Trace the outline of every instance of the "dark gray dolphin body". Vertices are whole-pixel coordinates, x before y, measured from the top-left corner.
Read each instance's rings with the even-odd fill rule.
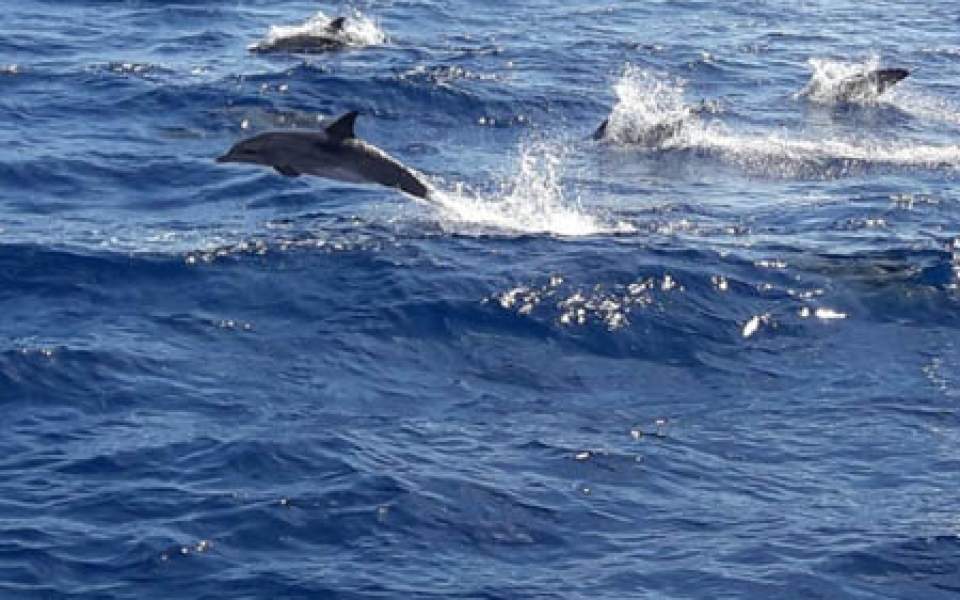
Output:
[[[678,135],[682,130],[684,123],[684,119],[680,118],[669,122],[656,124],[642,131],[638,132],[627,140],[617,140],[650,147],[657,146]],[[592,139],[597,140],[602,140],[607,138],[607,132],[609,124],[609,118],[604,120],[592,135]]]
[[[327,24],[324,32],[319,34],[306,33],[280,38],[270,41],[264,41],[250,47],[251,51],[260,53],[279,52],[302,53],[317,53],[338,50],[350,45],[343,32],[347,17],[338,17]]]
[[[323,130],[299,131],[276,131],[263,133],[237,143],[224,155],[216,160],[220,163],[239,162],[265,165],[288,177],[295,177],[303,174],[356,183],[371,182],[398,189],[418,198],[427,198],[431,189],[416,172],[403,165],[380,149],[357,138],[354,132],[354,125],[358,113],[354,111],[343,115]]]
[[[615,137],[615,141],[651,147],[656,147],[679,135],[684,127],[688,117],[705,113],[712,110],[709,104],[704,101],[697,105],[689,105],[685,107],[685,115],[681,117],[675,117],[669,120],[654,124],[640,131],[631,131],[629,137],[621,135]],[[608,131],[610,118],[606,118],[591,136],[593,140],[598,140],[612,139]]]
[[[884,69],[877,69],[847,78],[840,82],[837,94],[838,101],[850,101],[858,99],[875,97],[882,94],[891,87],[907,77],[911,73],[907,70],[900,68],[888,68]]]

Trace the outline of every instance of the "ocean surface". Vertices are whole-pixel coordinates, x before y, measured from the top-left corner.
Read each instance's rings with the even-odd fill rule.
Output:
[[[653,1],[649,2],[402,0],[345,4],[263,0],[5,0],[0,18],[0,598],[339,598],[584,599],[665,598],[957,598],[960,590],[960,11],[955,1]],[[345,111],[358,110],[357,134],[424,174],[438,192],[426,203],[385,187],[281,176],[268,168],[214,162],[233,143],[262,130],[314,127]],[[348,15],[349,48],[325,54],[252,53],[257,42],[321,29],[334,16]],[[843,101],[837,82],[879,66],[906,67],[912,75],[882,95]],[[655,144],[629,144],[630,131],[679,117],[683,128]],[[590,135],[609,116],[608,139],[595,142]]]

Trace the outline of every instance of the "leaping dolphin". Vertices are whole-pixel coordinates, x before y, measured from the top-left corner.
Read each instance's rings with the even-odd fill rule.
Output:
[[[902,68],[886,68],[873,70],[844,79],[838,84],[837,99],[843,101],[848,101],[879,96],[892,86],[909,76],[910,72]]]
[[[353,129],[359,112],[353,111],[341,116],[323,130],[299,131],[275,131],[263,133],[237,143],[224,155],[216,159],[218,163],[238,162],[260,164],[274,168],[280,174],[291,177],[303,174],[356,183],[372,182],[399,189],[415,197],[426,199],[432,189],[417,172],[405,166],[380,149],[356,137]]]
[[[698,105],[685,105],[682,116],[678,117],[674,116],[661,122],[657,122],[642,128],[633,127],[627,132],[617,132],[613,134],[609,131],[610,117],[606,118],[593,133],[591,137],[595,140],[609,140],[651,147],[659,146],[676,137],[681,133],[688,119],[693,116],[716,110],[704,100]]]
[[[890,88],[910,75],[910,71],[902,68],[885,68],[883,69],[873,69],[838,79],[826,78],[815,75],[800,94],[816,100],[842,104],[874,101]]]
[[[668,122],[658,123],[639,131],[633,132],[628,136],[617,136],[617,141],[651,147],[659,146],[680,133],[684,124],[684,118],[678,118]],[[608,139],[609,118],[606,118],[592,134],[592,139],[599,140]]]
[[[345,34],[344,27],[346,23],[346,17],[341,16],[330,21],[321,33],[304,33],[262,41],[249,47],[250,51],[259,53],[278,52],[305,53],[318,53],[342,49],[350,44]]]

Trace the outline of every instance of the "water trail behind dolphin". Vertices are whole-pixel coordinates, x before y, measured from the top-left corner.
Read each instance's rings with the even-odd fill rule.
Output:
[[[926,121],[944,123],[960,127],[960,106],[951,100],[911,88],[903,89],[897,88],[887,93],[882,101],[916,118]]]
[[[565,155],[559,142],[535,142],[520,144],[517,172],[505,178],[498,191],[488,194],[473,192],[461,183],[448,190],[436,189],[429,198],[438,207],[441,225],[446,229],[462,233],[532,233],[562,236],[582,236],[631,232],[635,229],[627,223],[610,221],[598,215],[589,214],[580,204],[579,198],[571,199],[563,187]]]

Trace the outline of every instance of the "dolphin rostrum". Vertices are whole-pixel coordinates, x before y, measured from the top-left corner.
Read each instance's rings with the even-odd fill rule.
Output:
[[[280,174],[290,177],[295,177],[303,174],[356,183],[374,182],[389,187],[395,187],[415,197],[426,199],[432,188],[422,180],[422,176],[399,162],[380,149],[356,137],[354,131],[354,125],[358,112],[352,111],[341,116],[323,130],[301,131],[297,130],[265,132],[237,143],[224,155],[216,159],[218,163],[238,162],[259,164],[272,167]]]
[[[317,53],[342,49],[350,44],[345,34],[344,27],[346,23],[346,17],[341,16],[332,20],[327,24],[322,32],[298,33],[298,34],[265,40],[250,47],[250,51],[262,53],[275,52],[306,53]]]

